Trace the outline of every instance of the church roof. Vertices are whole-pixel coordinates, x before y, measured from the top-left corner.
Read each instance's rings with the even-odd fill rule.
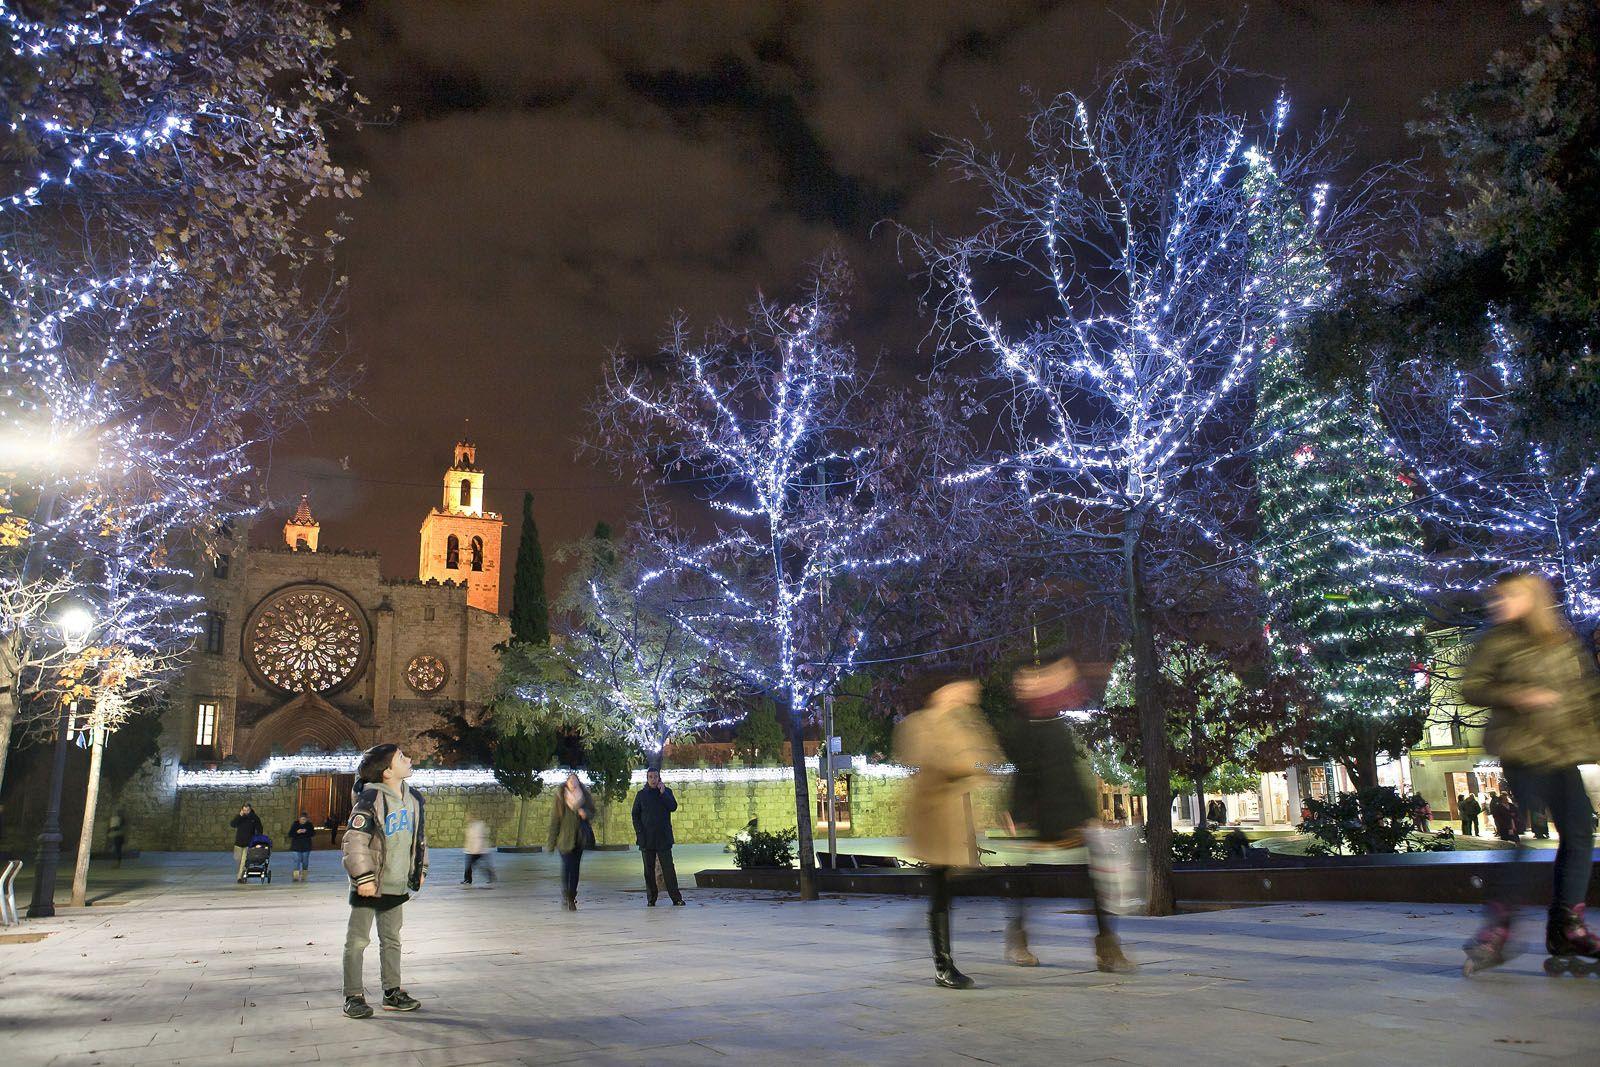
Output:
[[[321,525],[313,517],[311,513],[307,494],[302,494],[297,510],[288,525],[314,527]]]

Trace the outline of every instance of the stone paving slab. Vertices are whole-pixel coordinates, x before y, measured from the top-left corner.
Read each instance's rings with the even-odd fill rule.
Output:
[[[1550,979],[1533,947],[1501,971],[1468,981],[1459,975],[1460,944],[1476,920],[1466,907],[1358,904],[1274,905],[1123,922],[1124,937],[1141,970],[1130,976],[1102,975],[1091,967],[1090,925],[1080,901],[1034,900],[1029,914],[1043,967],[1019,970],[1002,961],[1003,903],[958,899],[955,916],[958,961],[981,985],[963,994],[932,985],[920,904],[903,898],[850,896],[806,904],[774,895],[690,889],[688,907],[645,909],[636,853],[587,856],[579,912],[559,910],[555,856],[499,856],[502,884],[493,890],[457,889],[459,853],[439,852],[430,887],[406,909],[404,980],[424,1009],[357,1022],[339,1016],[339,959],[347,903],[333,853],[315,854],[311,883],[235,886],[226,857],[202,854],[149,855],[120,872],[95,872],[95,885],[119,906],[67,910],[25,928],[50,934],[40,942],[0,944],[0,1060],[5,1066],[228,1065],[285,1062],[441,1067],[481,1064],[1039,1064],[1263,1065],[1600,1063],[1600,977]],[[686,848],[679,869],[723,859]],[[369,952],[369,990],[376,999],[376,947]],[[1534,939],[1543,925],[1531,912],[1521,931]]]

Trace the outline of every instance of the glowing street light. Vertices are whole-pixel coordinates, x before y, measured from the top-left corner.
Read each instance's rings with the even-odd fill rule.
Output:
[[[80,650],[86,642],[95,625],[95,615],[86,607],[80,604],[72,604],[65,608],[57,617],[56,624],[68,649],[74,652]]]
[[[61,845],[60,812],[66,754],[77,702],[62,699],[46,809],[39,839],[37,870],[32,899],[27,913],[30,918],[50,917],[55,914],[54,893]],[[56,623],[68,651],[75,654],[83,648],[95,626],[95,615],[82,603],[70,603],[56,615]]]

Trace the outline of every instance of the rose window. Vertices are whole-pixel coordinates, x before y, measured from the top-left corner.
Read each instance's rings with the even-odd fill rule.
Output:
[[[409,684],[417,693],[428,694],[436,692],[444,686],[448,676],[448,671],[444,660],[437,656],[424,654],[414,657],[407,665],[405,674]]]
[[[351,682],[364,662],[367,649],[366,630],[358,608],[347,598],[331,590],[303,588],[282,591],[260,604],[247,625],[245,639],[247,662],[266,684],[286,692],[328,692]]]

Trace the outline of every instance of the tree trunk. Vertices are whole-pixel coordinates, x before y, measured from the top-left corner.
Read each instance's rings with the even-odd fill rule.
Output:
[[[0,788],[3,788],[4,777],[9,751],[9,743],[17,713],[17,705],[15,699],[15,687],[17,679],[13,673],[0,674],[0,686],[5,687],[0,694]]]
[[[92,742],[82,825],[71,891],[71,905],[75,907],[86,906],[87,882],[93,841],[106,730],[96,725],[92,731]]]
[[[799,856],[800,899],[809,901],[818,899],[815,875],[815,856],[810,811],[811,799],[803,746],[803,716],[793,708],[791,699],[787,707],[788,727],[795,792],[797,821],[796,825],[797,845]]]
[[[524,846],[524,831],[525,827],[526,811],[528,800],[527,796],[519,796],[519,810],[516,840],[516,844],[519,848]]]
[[[1143,515],[1134,515],[1124,531],[1123,553],[1124,581],[1134,666],[1134,691],[1139,715],[1141,743],[1146,783],[1146,822],[1145,833],[1148,861],[1147,913],[1155,917],[1174,913],[1171,848],[1172,826],[1172,797],[1164,711],[1157,698],[1158,659],[1149,616],[1140,549]]]
[[[1379,783],[1377,765],[1378,754],[1376,745],[1375,730],[1368,724],[1363,724],[1356,732],[1353,742],[1353,750],[1348,760],[1340,761],[1350,775],[1354,786],[1357,791],[1376,787]]]
[[[1197,805],[1196,810],[1197,814],[1195,824],[1197,829],[1203,826],[1209,825],[1209,818],[1206,807],[1206,795],[1203,786],[1197,786],[1194,797]]]

